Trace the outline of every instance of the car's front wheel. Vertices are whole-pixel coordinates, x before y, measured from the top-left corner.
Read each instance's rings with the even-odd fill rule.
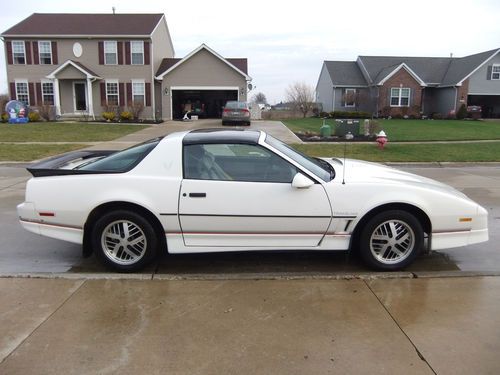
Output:
[[[139,270],[148,264],[155,256],[158,250],[158,241],[153,227],[146,219],[137,213],[126,210],[117,210],[106,213],[98,219],[93,227],[92,234],[92,243],[94,251],[99,259],[108,267],[121,272],[131,272]]]
[[[377,214],[366,223],[361,233],[360,242],[360,255],[367,264],[373,268],[380,270],[392,271],[401,269],[412,263],[422,248],[424,239],[424,233],[421,224],[415,216],[408,212],[397,210],[391,210]]]

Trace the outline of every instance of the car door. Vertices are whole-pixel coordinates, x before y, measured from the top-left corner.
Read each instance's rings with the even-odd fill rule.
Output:
[[[317,246],[327,230],[332,216],[330,204],[326,193],[322,185],[318,183],[304,189],[293,188],[291,183],[298,169],[269,150],[259,145],[243,144],[193,144],[184,146],[184,178],[180,189],[179,204],[179,216],[185,246],[247,248],[296,248]]]

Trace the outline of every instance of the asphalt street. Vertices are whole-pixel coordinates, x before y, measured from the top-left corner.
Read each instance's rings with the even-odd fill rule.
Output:
[[[240,253],[177,255],[166,255],[136,277],[180,278],[184,277],[207,278],[230,277],[297,277],[318,276],[331,277],[369,273],[368,269],[357,259],[346,252],[280,252],[276,253]],[[0,275],[9,275],[57,273],[69,274],[74,273],[101,274],[107,271],[92,257],[83,259],[80,246],[35,235],[24,230],[17,221],[16,205],[24,200],[25,183],[29,177],[23,165],[2,165],[0,169],[0,269]],[[490,242],[421,255],[415,263],[406,271],[414,275],[424,276],[428,273],[445,273],[500,274],[500,167],[495,166],[400,166],[399,168],[444,182],[457,188],[489,210]]]

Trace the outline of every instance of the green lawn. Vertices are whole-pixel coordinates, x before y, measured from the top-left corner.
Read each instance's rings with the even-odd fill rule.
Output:
[[[4,123],[0,124],[0,142],[83,142],[106,141],[112,140],[131,133],[147,128],[149,126],[139,125],[109,124],[64,123],[41,122],[39,123],[17,124],[8,124]]]
[[[83,148],[87,145],[84,144],[60,144],[56,145],[52,144],[35,144],[37,145],[29,144],[0,144],[0,161],[31,161],[41,159],[53,155],[71,151]]]
[[[348,143],[346,146],[346,154],[347,158],[359,159],[380,162],[483,162],[500,161],[500,142],[496,142],[436,144],[387,144],[384,150],[380,150],[373,141],[373,144],[362,144]],[[326,157],[338,157],[342,158],[344,154],[344,144],[311,144],[299,144],[293,145],[293,147],[311,156]]]
[[[500,121],[471,121],[449,120],[393,120],[379,120],[380,128],[386,132],[390,141],[435,141],[458,140],[473,140],[500,139]],[[303,119],[297,119],[285,120],[282,122],[293,131],[312,131],[318,133],[323,121],[322,119],[314,118],[307,118]],[[336,121],[330,118],[327,123],[332,126]]]

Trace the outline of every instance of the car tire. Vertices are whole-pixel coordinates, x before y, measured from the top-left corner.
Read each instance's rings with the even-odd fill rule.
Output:
[[[421,250],[424,242],[424,234],[422,226],[418,219],[409,212],[398,210],[391,210],[377,214],[368,221],[361,232],[359,243],[359,248],[360,256],[368,266],[377,270],[384,271],[395,271],[404,268],[413,262]]]
[[[132,272],[140,270],[153,260],[158,252],[159,242],[154,229],[150,222],[140,215],[134,212],[126,210],[115,210],[107,213],[100,217],[95,223],[92,230],[92,243],[93,249],[100,261],[107,267],[120,272]]]

